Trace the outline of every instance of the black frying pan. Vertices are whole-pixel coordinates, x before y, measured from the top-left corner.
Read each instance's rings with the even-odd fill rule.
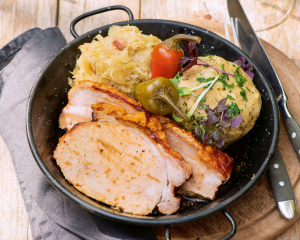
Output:
[[[179,22],[162,20],[133,20],[133,16],[130,10],[123,6],[112,6],[90,12],[77,17],[71,24],[71,32],[76,39],[69,43],[62,49],[49,61],[41,72],[33,87],[28,100],[26,120],[28,141],[35,160],[49,182],[59,191],[67,197],[89,211],[109,219],[130,224],[154,226],[159,225],[166,225],[166,239],[170,239],[170,225],[182,224],[207,217],[221,211],[230,222],[232,226],[231,232],[224,239],[230,239],[236,232],[236,224],[233,218],[225,209],[246,194],[262,177],[269,165],[278,140],[279,130],[279,119],[278,110],[275,98],[268,81],[257,65],[241,50],[231,43],[219,36],[207,30],[191,25]],[[78,47],[84,43],[89,42],[99,33],[103,36],[107,35],[109,29],[113,24],[101,27],[79,37],[74,28],[76,23],[86,17],[96,14],[116,9],[125,10],[129,16],[129,21],[114,23],[114,25],[135,25],[146,34],[152,34],[163,40],[177,34],[191,34],[200,36],[202,40],[199,46],[199,55],[210,54],[220,56],[231,62],[242,56],[253,65],[255,75],[254,82],[262,97],[262,110],[253,129],[244,137],[227,148],[225,152],[234,158],[234,168],[230,180],[222,186],[215,200],[202,204],[196,204],[192,207],[183,208],[171,215],[155,215],[141,216],[128,214],[115,210],[84,195],[67,182],[52,157],[55,148],[58,142],[58,138],[65,133],[58,128],[58,119],[62,109],[68,103],[67,93],[70,88],[68,84],[68,77],[72,76],[70,72],[75,68],[76,57],[80,54]]]

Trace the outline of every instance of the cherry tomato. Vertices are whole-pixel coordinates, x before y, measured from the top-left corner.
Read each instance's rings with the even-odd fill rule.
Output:
[[[151,68],[152,78],[160,77],[164,77],[169,79],[175,77],[179,70],[179,68],[178,64],[180,60],[184,55],[183,51],[180,48],[180,51],[171,50],[167,50],[165,47],[160,44],[156,45],[153,51],[151,61]]]
[[[201,39],[200,37],[183,34],[178,34],[156,45],[152,52],[151,65],[151,69],[152,79],[158,77],[164,77],[169,79],[175,77],[179,70],[179,63],[181,58],[185,56],[179,44],[183,40],[191,41],[199,43]]]

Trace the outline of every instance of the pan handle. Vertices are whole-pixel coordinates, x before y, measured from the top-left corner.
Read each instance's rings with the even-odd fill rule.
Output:
[[[231,224],[232,228],[230,233],[224,237],[219,240],[227,240],[231,238],[235,235],[237,228],[236,223],[234,219],[226,210],[223,210],[221,211],[223,214],[228,220]],[[171,237],[170,226],[165,226],[165,239],[167,240],[171,240]]]
[[[230,223],[232,228],[230,233],[224,237],[219,240],[227,240],[231,238],[235,235],[237,228],[236,222],[235,221],[233,217],[232,217],[225,209],[221,211],[226,218],[227,218]]]
[[[75,29],[75,25],[80,21],[90,16],[92,16],[96,14],[105,12],[109,11],[118,10],[122,10],[126,12],[129,16],[129,21],[133,20],[134,18],[132,13],[130,9],[124,6],[120,5],[113,5],[115,6],[111,6],[95,10],[85,13],[77,17],[71,22],[70,27],[70,31],[74,38],[78,38],[80,36],[76,33]]]

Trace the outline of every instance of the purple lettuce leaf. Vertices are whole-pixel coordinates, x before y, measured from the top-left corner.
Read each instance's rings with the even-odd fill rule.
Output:
[[[212,109],[208,108],[207,110],[206,108],[207,115],[208,125],[212,125],[218,122],[220,118],[220,117],[217,116]]]
[[[252,81],[254,77],[254,74],[252,70],[248,70],[246,71],[245,72],[251,77]]]
[[[179,64],[178,62],[179,69],[182,69],[184,64],[185,64],[190,61],[190,58],[188,57],[182,57],[180,60]]]
[[[225,104],[227,100],[227,96],[226,98],[221,99],[217,106],[215,107],[214,112],[221,113],[228,109],[228,105],[227,107]]]
[[[198,54],[198,49],[196,45],[197,43],[196,41],[192,42],[193,41],[184,40],[182,41],[181,41],[186,49],[190,58],[196,58]]]
[[[234,63],[242,67],[242,69],[245,65],[245,58],[244,57],[240,57],[239,59],[233,62]]]
[[[240,66],[241,66],[241,68],[251,77],[252,81],[254,76],[253,69],[253,68],[251,64],[250,63],[246,64],[245,63],[245,59],[244,57],[240,57],[239,59],[233,62],[234,63]]]
[[[219,135],[217,130],[216,130],[212,132],[211,131],[210,137],[213,142],[217,142],[219,139]]]
[[[219,138],[219,139],[216,144],[217,147],[220,148],[224,146],[224,139],[223,138]]]
[[[243,120],[242,115],[238,115],[240,116],[234,117],[232,118],[231,123],[231,127],[234,129],[238,128],[238,127],[242,121]]]
[[[195,65],[200,65],[207,66],[216,70],[220,72],[224,73],[233,77],[234,77],[234,74],[229,73],[224,71],[220,69],[210,65],[204,61],[198,58],[189,58],[190,62],[187,66],[183,68],[184,64],[186,64],[188,62],[187,57],[182,57],[178,65],[179,67],[179,72],[182,73],[188,70]],[[198,61],[198,59],[201,62],[200,64]]]
[[[178,65],[179,65],[179,71],[181,73],[182,73],[186,71],[195,65],[199,65],[197,63],[197,58],[191,59],[193,60],[189,59],[191,60],[186,67],[182,68],[180,68],[180,66],[182,66],[187,62],[186,59],[183,59],[184,58],[186,58],[184,57],[182,58],[181,57],[182,61],[181,59]]]

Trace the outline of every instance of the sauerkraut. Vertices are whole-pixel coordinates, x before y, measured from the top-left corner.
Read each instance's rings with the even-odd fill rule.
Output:
[[[152,35],[144,35],[136,26],[112,26],[109,30],[107,37],[102,37],[100,34],[95,37],[91,43],[86,43],[80,46],[81,54],[76,63],[75,68],[72,73],[74,78],[69,79],[69,84],[73,87],[79,80],[88,80],[109,85],[116,88],[126,94],[131,95],[133,87],[140,82],[152,79],[151,78],[150,64],[152,51],[156,44],[160,42],[160,39]],[[120,51],[113,43],[117,39],[121,39],[127,41],[127,47]]]

